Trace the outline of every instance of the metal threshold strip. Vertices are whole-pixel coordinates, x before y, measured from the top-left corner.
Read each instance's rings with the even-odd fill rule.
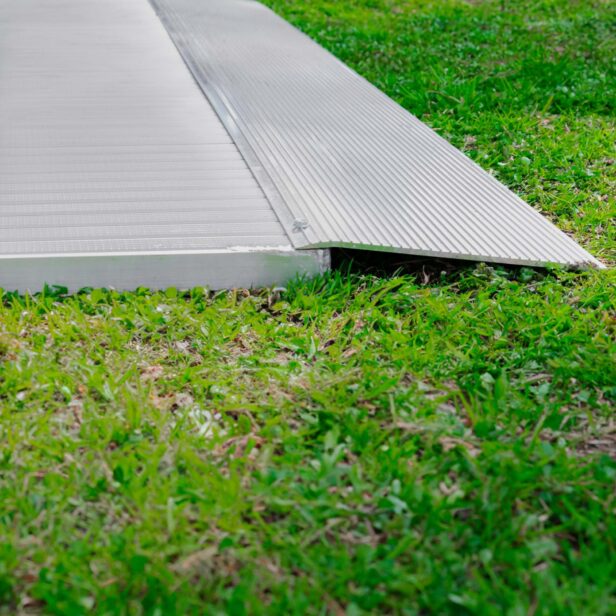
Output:
[[[554,263],[576,268],[602,267],[601,263],[471,160],[341,62],[261,4],[253,0],[150,0],[190,69],[254,171],[295,248],[346,247],[512,264],[539,266]]]

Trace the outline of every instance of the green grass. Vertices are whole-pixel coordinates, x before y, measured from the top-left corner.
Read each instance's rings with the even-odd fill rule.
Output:
[[[616,365],[614,272],[573,273],[470,266],[450,273],[363,275],[338,272],[310,281],[295,281],[286,291],[126,293],[95,290],[70,297],[50,292],[33,298],[4,294],[0,310],[0,614],[363,614],[616,614]],[[606,2],[565,0],[485,2],[270,0],[271,5],[455,143],[608,263],[614,260],[613,160],[615,80],[610,71],[615,7]]]

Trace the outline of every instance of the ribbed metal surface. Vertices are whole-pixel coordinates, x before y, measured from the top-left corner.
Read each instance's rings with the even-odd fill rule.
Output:
[[[278,192],[292,216],[279,216],[297,247],[348,246],[509,263],[534,264],[600,265],[593,257],[473,162],[343,64],[263,6],[251,0],[151,0],[165,25],[198,81],[241,148],[246,149],[271,181],[267,196]],[[270,197],[276,209],[281,201]]]
[[[248,248],[290,246],[289,239],[261,188],[220,120],[199,88],[147,0],[0,0],[0,259],[21,255],[171,251],[218,250],[240,246]],[[43,261],[31,261],[31,266],[41,269]],[[234,285],[232,271],[226,279]],[[135,269],[135,285],[141,282]]]

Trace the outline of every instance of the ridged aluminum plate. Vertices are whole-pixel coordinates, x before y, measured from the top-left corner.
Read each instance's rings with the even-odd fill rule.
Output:
[[[534,265],[557,263],[577,267],[601,265],[591,255],[449,143],[315,43],[259,3],[251,0],[151,0],[190,69],[252,166],[258,170],[260,181],[276,210],[282,203],[286,209],[280,217],[296,247],[359,247],[424,255]]]
[[[276,215],[224,126],[195,82],[147,0],[0,0],[0,254],[21,254],[211,249],[238,246],[289,245],[289,240]]]

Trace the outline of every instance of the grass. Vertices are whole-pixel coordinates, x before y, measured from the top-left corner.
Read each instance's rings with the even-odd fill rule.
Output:
[[[364,614],[616,614],[616,369],[614,272],[578,273],[478,266],[441,272],[437,269],[365,275],[340,271],[309,281],[296,281],[286,290],[167,293],[90,290],[68,298],[53,289],[33,298],[4,293],[0,310],[0,614]],[[614,260],[613,152],[615,83],[610,64],[615,7],[607,2],[535,1],[480,2],[357,0],[353,2],[270,0],[271,5],[455,143],[608,263]]]

